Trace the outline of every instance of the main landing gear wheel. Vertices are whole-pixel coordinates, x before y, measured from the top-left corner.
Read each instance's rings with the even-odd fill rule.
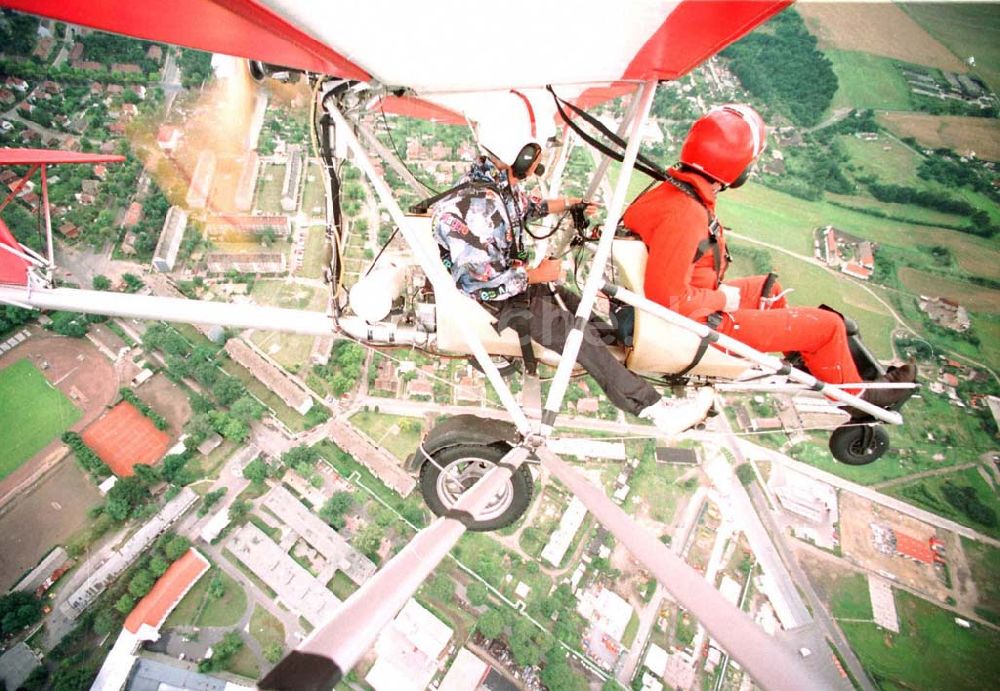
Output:
[[[471,487],[507,454],[508,447],[499,444],[491,445],[463,444],[444,448],[433,453],[420,469],[420,489],[425,502],[436,516],[447,513],[463,492]],[[531,473],[526,464],[522,464],[474,522],[467,526],[469,530],[479,532],[496,530],[514,523],[530,505],[534,488]]]
[[[829,442],[829,446],[831,453],[836,460],[846,464],[859,466],[869,464],[879,459],[889,449],[889,435],[881,425],[873,424],[853,424],[839,427],[832,432]]]

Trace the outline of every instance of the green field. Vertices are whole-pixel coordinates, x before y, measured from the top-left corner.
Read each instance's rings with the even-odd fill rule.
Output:
[[[976,586],[979,601],[977,611],[983,610],[992,613],[993,621],[1000,621],[1000,579],[996,578],[1000,570],[1000,549],[962,537],[961,541],[970,569],[972,578]]]
[[[400,460],[405,460],[418,447],[422,434],[422,425],[419,419],[391,415],[372,412],[360,412],[350,417],[351,423],[370,437],[378,445],[384,448]]]
[[[307,177],[303,194],[303,199],[301,208],[302,212],[314,218],[324,218],[326,213],[325,194],[325,188],[322,179],[322,169],[317,163],[311,163],[307,169]]]
[[[258,604],[255,604],[249,623],[250,632],[264,650],[270,645],[276,645],[284,647],[285,633],[283,624],[273,615]]]
[[[62,392],[52,386],[30,360],[22,359],[0,371],[0,431],[0,479],[6,477],[42,449],[79,419],[82,414]]]
[[[298,274],[306,278],[321,278],[326,257],[325,246],[325,228],[321,226],[310,226],[307,230],[304,252],[303,262]]]
[[[906,3],[899,5],[930,34],[962,60],[975,56],[976,65],[972,70],[972,74],[978,74],[984,78],[994,91],[1000,90],[1000,44],[997,40],[997,34],[1000,29],[1000,17],[993,3]]]
[[[906,82],[896,65],[896,61],[867,53],[832,49],[824,51],[825,56],[829,58],[838,80],[838,88],[831,105],[831,109],[846,108],[898,110],[910,110],[909,90]]]
[[[852,135],[844,135],[837,137],[837,141],[851,159],[851,163],[860,168],[866,173],[875,175],[882,184],[913,185],[923,184],[916,174],[917,167],[923,157],[911,149],[906,145],[895,139],[880,133],[877,140],[864,140]],[[907,210],[920,208],[907,206]]]
[[[328,294],[321,290],[288,282],[271,280],[255,282],[252,295],[257,304],[315,311],[324,311]],[[309,363],[315,337],[310,336],[259,330],[253,334],[252,341],[265,352],[289,371],[296,372]]]
[[[255,209],[268,214],[279,214],[283,213],[281,206],[281,196],[286,166],[271,164],[263,167],[259,179]]]
[[[873,623],[840,622],[841,627],[865,668],[881,688],[929,689],[986,689],[1000,676],[1000,658],[996,654],[1000,641],[1000,633],[978,626],[965,630],[954,622],[955,614],[903,591],[895,590],[900,633],[896,634],[880,628]],[[835,605],[833,616],[851,618],[837,610]]]

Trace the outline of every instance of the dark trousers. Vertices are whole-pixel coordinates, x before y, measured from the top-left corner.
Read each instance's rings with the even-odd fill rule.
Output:
[[[599,385],[612,403],[625,412],[635,414],[659,401],[661,396],[649,383],[629,370],[610,353],[606,345],[616,342],[616,331],[611,325],[592,315],[584,330],[583,339],[577,361]],[[498,319],[498,328],[511,324],[512,320],[528,317],[531,339],[544,347],[559,353],[563,352],[568,334],[572,329],[579,300],[577,295],[560,287],[557,294],[566,307],[562,307],[547,285],[530,285],[526,293],[500,303],[484,304]]]

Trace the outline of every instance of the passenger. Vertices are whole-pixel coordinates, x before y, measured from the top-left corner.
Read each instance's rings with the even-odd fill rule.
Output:
[[[646,297],[764,352],[799,353],[811,375],[834,385],[863,381],[852,355],[844,319],[832,310],[809,307],[789,307],[779,284],[763,275],[722,281],[730,260],[723,227],[716,218],[715,205],[718,192],[742,185],[766,144],[766,125],[758,113],[747,105],[725,105],[712,109],[692,125],[681,150],[679,165],[668,170],[666,180],[638,197],[623,214],[623,225],[640,235],[650,252],[644,281]],[[867,389],[861,398],[881,407],[897,406],[913,392],[909,389]],[[881,382],[915,382],[916,368],[911,364],[889,368]]]
[[[506,324],[520,324],[527,355],[531,353],[527,338],[561,354],[574,323],[578,297],[566,289],[550,287],[561,279],[561,262],[548,257],[530,268],[524,245],[525,226],[528,220],[563,211],[580,202],[576,197],[544,200],[527,195],[521,182],[537,171],[543,148],[526,133],[517,133],[515,126],[480,127],[480,143],[489,155],[480,156],[463,179],[463,184],[433,205],[432,228],[444,262],[457,286],[497,318],[498,330]],[[711,405],[711,391],[705,388],[694,401],[682,403],[662,398],[650,384],[620,363],[606,347],[610,326],[594,318],[585,329],[577,361],[594,378],[614,405],[625,411],[650,420],[665,434],[672,436],[702,421]]]

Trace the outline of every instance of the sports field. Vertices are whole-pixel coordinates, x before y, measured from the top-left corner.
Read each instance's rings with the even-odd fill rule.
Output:
[[[170,445],[170,437],[164,432],[157,429],[151,420],[142,415],[140,411],[127,402],[121,402],[85,430],[82,435],[84,441],[110,468],[119,478],[134,475],[133,468],[136,464],[151,465],[162,457]]]
[[[4,478],[66,430],[81,417],[81,411],[61,392],[49,383],[41,372],[28,359],[22,359],[0,371],[0,479]]]

